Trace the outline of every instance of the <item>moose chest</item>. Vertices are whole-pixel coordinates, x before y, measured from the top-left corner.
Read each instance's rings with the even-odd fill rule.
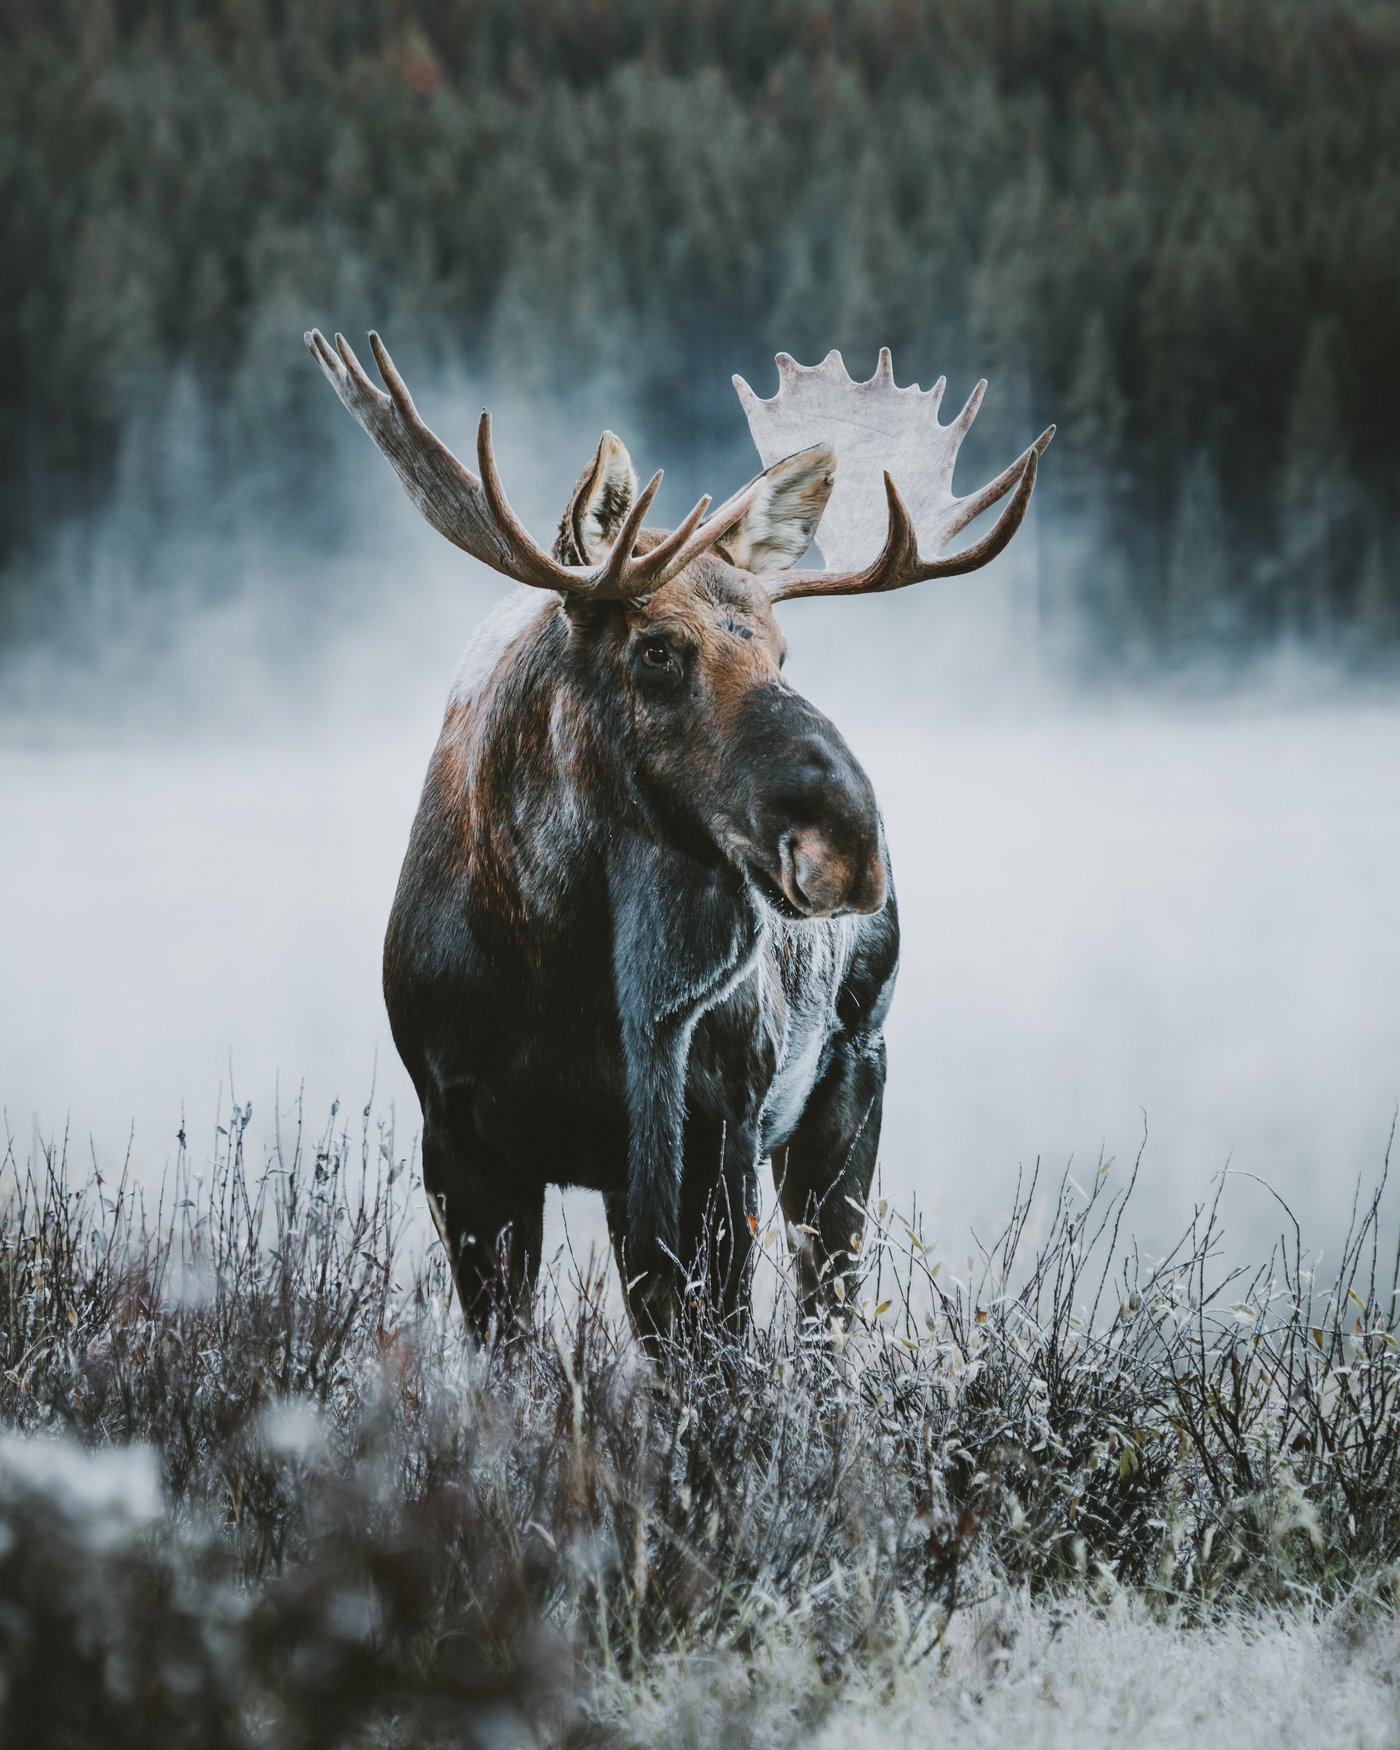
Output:
[[[832,1038],[839,1029],[838,998],[849,977],[860,931],[857,919],[847,918],[794,925],[774,915],[765,920],[763,939],[748,974],[724,1001],[697,1021],[687,1068],[687,1101],[691,1108],[752,1129],[758,1153],[765,1154],[782,1144],[797,1123],[818,1080]]]
[[[683,956],[685,929],[660,933],[653,918],[639,917],[634,946],[587,927],[526,952],[461,924],[445,979],[441,935],[436,938],[434,984],[442,1000],[425,1007],[426,985],[400,991],[400,1033],[427,1033],[424,1095],[531,1180],[611,1190],[624,1183],[631,1130],[628,1089],[635,1076],[656,1079],[666,1071],[653,1053],[659,1041],[674,1034],[674,1093],[692,1148],[721,1133],[756,1159],[782,1145],[802,1116],[840,1023],[842,997],[862,1004],[872,979],[869,920],[851,917],[788,923],[760,901],[751,901],[724,932],[712,915],[703,934],[710,942],[730,938],[714,958]],[[704,912],[692,895],[691,919]]]

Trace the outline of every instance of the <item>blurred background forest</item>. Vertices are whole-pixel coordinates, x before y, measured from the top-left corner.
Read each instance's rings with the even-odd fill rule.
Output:
[[[781,0],[763,7],[694,0],[7,0],[0,68],[0,645],[100,641],[105,628],[241,589],[248,531],[336,548],[356,475],[333,461],[363,443],[300,349],[304,327],[382,328],[412,383],[459,374],[544,405],[615,386],[668,441],[702,456],[742,433],[728,379],[737,368],[767,394],[776,348],[810,361],[836,345],[863,375],[887,342],[902,380],[993,378],[977,433],[998,464],[1052,417],[1062,433],[1043,476],[1036,590],[1045,641],[1078,672],[1131,671],[1300,642],[1350,666],[1389,663],[1400,645],[1400,12],[1383,0]]]

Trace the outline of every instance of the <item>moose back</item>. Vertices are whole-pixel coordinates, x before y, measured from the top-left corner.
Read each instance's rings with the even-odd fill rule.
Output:
[[[870,782],[834,725],[783,679],[786,642],[773,606],[793,597],[878,592],[982,566],[1004,548],[1023,519],[1049,432],[979,492],[953,495],[952,466],[986,384],[947,427],[937,417],[943,386],[896,388],[887,349],[868,383],[852,383],[837,353],[808,370],[779,355],[780,392],[764,402],[736,378],[765,470],[716,510],[704,498],[673,532],[644,526],[661,475],[640,488],[623,444],[606,432],[575,487],[548,553],[529,536],[505,501],[483,413],[473,474],[425,426],[378,336],[369,337],[387,393],[372,383],[347,344],[312,332],[306,342],[344,403],[379,446],[428,521],[463,550],[522,585],[477,629],[458,670],[412,832],[385,944],[385,992],[394,1038],[422,1102],[424,1179],[466,1316],[479,1335],[528,1316],[550,1183],[601,1191],[620,1270],[641,1329],[665,1328],[683,1288],[740,1317],[746,1303],[758,1166],[771,1159],[805,1303],[815,1311],[849,1268],[875,1164],[885,1077],[884,1027],[898,964],[898,922],[882,825]],[[951,556],[939,549],[1002,497],[1008,501],[986,536]],[[815,534],[828,568],[796,570]]]

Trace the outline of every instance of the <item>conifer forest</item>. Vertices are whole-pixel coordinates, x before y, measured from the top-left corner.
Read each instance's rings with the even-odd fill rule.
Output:
[[[761,383],[777,348],[811,360],[838,346],[862,375],[887,343],[905,380],[992,378],[978,437],[1010,454],[1052,417],[1061,433],[1044,481],[1039,614],[1075,664],[1127,670],[1301,641],[1346,664],[1383,665],[1400,642],[1400,328],[1400,14],[1379,0],[780,0],[766,7],[660,0],[6,0],[0,61],[0,329],[0,636],[19,644],[160,591],[215,585],[112,564],[112,522],[138,552],[140,519],[193,518],[203,539],[251,522],[334,543],[339,523],[327,453],[348,442],[342,415],[298,350],[308,323],[385,331],[412,381],[461,370],[535,400],[610,383],[702,449],[733,416],[731,370]]]

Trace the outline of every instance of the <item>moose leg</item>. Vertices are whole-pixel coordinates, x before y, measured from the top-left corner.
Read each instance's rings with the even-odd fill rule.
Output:
[[[757,1145],[751,1130],[692,1117],[686,1123],[680,1218],[680,1257],[687,1271],[687,1298],[703,1296],[725,1321],[740,1326],[748,1310],[749,1280],[754,1240],[751,1220],[756,1214]]]
[[[613,1251],[635,1327],[644,1338],[666,1333],[683,1301],[697,1304],[703,1298],[724,1320],[740,1324],[747,1311],[749,1275],[754,1241],[751,1218],[757,1208],[757,1142],[751,1129],[690,1117],[684,1122],[682,1160],[677,1166],[676,1242],[665,1249],[660,1294],[656,1290],[656,1268],[645,1269],[639,1261],[648,1256],[633,1230],[632,1199],[622,1189],[605,1196],[605,1209]],[[680,1271],[668,1267],[673,1256]]]
[[[470,1329],[482,1343],[506,1329],[517,1331],[528,1324],[532,1294],[539,1269],[543,1236],[544,1186],[525,1179],[501,1154],[454,1114],[458,1121],[430,1120],[425,1125],[423,1148],[424,1182],[432,1214],[450,1261],[460,1303]]]
[[[640,1278],[630,1301],[642,1335],[667,1332],[674,1320],[681,1268],[681,1199],[684,1174],[687,1076],[690,1049],[698,1019],[726,995],[750,967],[762,941],[761,925],[752,911],[735,906],[731,877],[700,871],[645,841],[631,839],[618,847],[610,878],[614,917],[614,986],[619,1016],[628,1122],[624,1280]]]
[[[629,1314],[635,1330],[644,1337],[651,1334],[659,1328],[645,1293],[649,1277],[637,1268],[634,1248],[629,1240],[628,1223],[628,1200],[625,1189],[604,1194],[604,1202],[606,1219],[615,1262]]]
[[[605,1194],[605,1213],[615,1262],[633,1328],[645,1345],[670,1333],[676,1308],[674,1272],[664,1256],[660,1271],[654,1262],[645,1268],[639,1260],[652,1256],[644,1244],[637,1244],[632,1227],[628,1193],[621,1190]]]
[[[804,1314],[821,1314],[835,1302],[834,1281],[853,1282],[856,1261],[851,1239],[858,1240],[875,1167],[881,1123],[886,1061],[882,1034],[839,1038],[828,1064],[787,1144],[774,1154],[774,1172],[784,1216],[795,1242],[799,1297]]]

